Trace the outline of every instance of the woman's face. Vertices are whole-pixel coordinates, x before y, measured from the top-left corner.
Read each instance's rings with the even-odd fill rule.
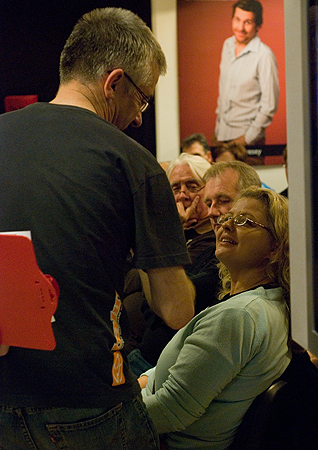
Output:
[[[195,212],[191,217],[199,220],[207,216],[208,209],[206,205],[203,200],[204,194],[204,189],[201,189],[203,187],[203,182],[197,179],[197,178],[192,172],[188,164],[181,164],[183,165],[176,166],[171,173],[170,178],[170,183],[175,199],[176,203],[180,202],[183,203],[184,208],[187,209],[192,203],[194,199],[198,196],[200,196],[200,200]],[[202,190],[198,191],[200,189]]]
[[[234,270],[245,270],[265,267],[275,247],[275,242],[271,232],[259,225],[268,226],[264,205],[258,200],[251,198],[242,198],[234,204],[228,214],[233,218],[222,225],[217,225],[215,229],[216,239],[216,255],[219,260],[225,264],[229,271]],[[248,221],[243,225],[239,226],[234,224],[233,220],[237,215],[242,215],[258,224],[253,223]]]

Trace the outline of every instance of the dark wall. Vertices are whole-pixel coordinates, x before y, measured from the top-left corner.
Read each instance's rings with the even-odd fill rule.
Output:
[[[147,24],[151,27],[151,17],[150,0],[101,1],[95,0],[0,0],[0,113],[4,113],[4,97],[8,95],[20,95],[37,94],[40,101],[50,101],[56,94],[59,83],[58,67],[60,54],[65,42],[77,20],[85,13],[95,8],[111,6],[126,8],[138,14]],[[143,116],[143,125],[138,129],[130,129],[126,132],[155,154],[155,135],[154,112],[152,108]]]

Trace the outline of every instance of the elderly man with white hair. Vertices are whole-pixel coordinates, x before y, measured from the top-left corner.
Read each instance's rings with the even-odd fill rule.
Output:
[[[209,245],[214,242],[214,233],[208,215],[208,209],[204,201],[204,189],[205,183],[203,179],[205,173],[211,166],[209,162],[200,156],[182,153],[177,158],[170,162],[167,168],[166,174],[168,178],[174,195],[180,218],[182,222],[187,242],[188,250],[193,263],[198,255]]]

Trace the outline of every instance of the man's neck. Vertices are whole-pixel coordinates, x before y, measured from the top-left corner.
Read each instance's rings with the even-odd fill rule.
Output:
[[[235,40],[235,56],[237,57],[246,47],[257,35],[256,33],[251,40],[250,40],[246,43],[241,43]]]
[[[243,268],[236,271],[230,271],[231,277],[231,295],[232,295],[249,290],[253,289],[254,287],[269,283],[271,282],[270,278],[266,274],[264,269],[258,268],[247,270]]]
[[[83,108],[93,112],[107,120],[107,106],[105,98],[103,98],[103,94],[102,89],[97,86],[93,86],[85,85],[76,81],[72,81],[68,83],[60,85],[59,89],[56,96],[50,103],[55,104],[75,106]]]
[[[236,57],[246,48],[247,44],[244,44],[236,42],[235,51],[235,55]]]

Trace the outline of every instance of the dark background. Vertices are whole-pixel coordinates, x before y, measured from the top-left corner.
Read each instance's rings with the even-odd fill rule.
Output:
[[[150,0],[117,1],[79,0],[0,0],[0,113],[4,113],[4,98],[8,95],[24,95],[37,94],[40,101],[48,102],[54,98],[59,86],[59,57],[65,42],[78,19],[85,13],[96,8],[112,6],[128,9],[136,13],[151,27],[151,13]],[[125,132],[138,141],[155,155],[155,128],[154,109],[150,108],[143,116],[143,125],[138,129],[130,128]]]

